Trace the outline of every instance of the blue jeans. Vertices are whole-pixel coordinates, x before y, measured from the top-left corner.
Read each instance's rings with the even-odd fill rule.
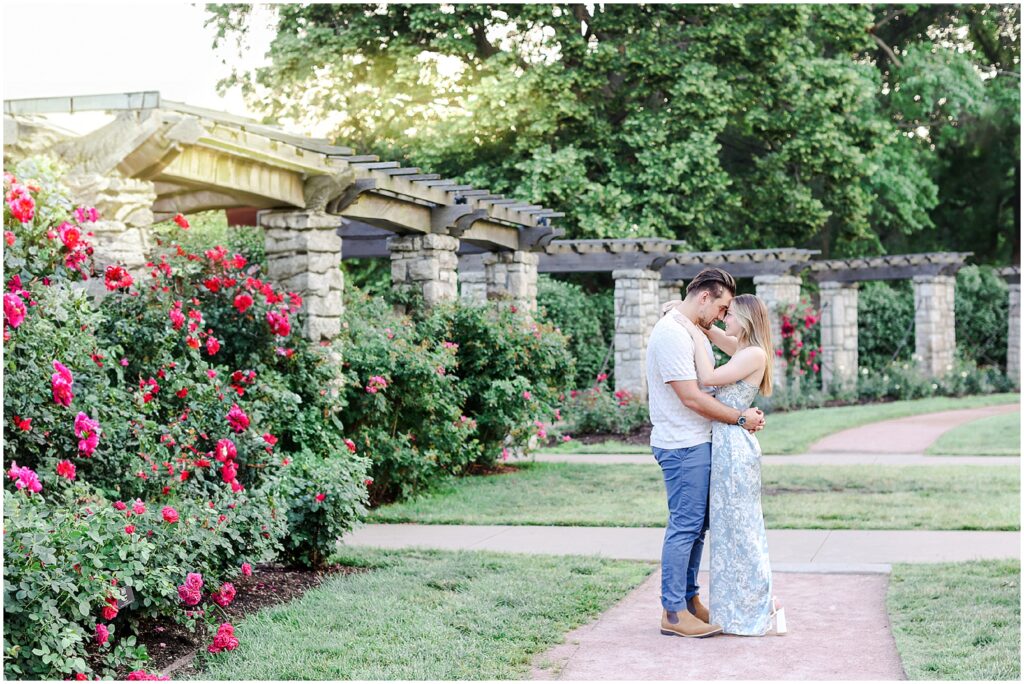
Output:
[[[666,488],[669,513],[662,554],[662,575],[661,598],[664,610],[676,612],[686,610],[686,601],[699,593],[697,578],[706,532],[709,524],[708,505],[711,463],[711,442],[687,448],[675,449],[651,448],[663,472]]]

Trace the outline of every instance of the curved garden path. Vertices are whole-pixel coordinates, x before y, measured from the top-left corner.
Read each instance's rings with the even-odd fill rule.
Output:
[[[659,631],[660,607],[660,571],[656,571],[638,588],[595,621],[570,632],[563,643],[533,659],[532,679],[539,680],[845,680],[906,680],[890,627],[885,604],[888,574],[820,574],[774,573],[775,591],[787,607],[788,634],[784,637],[770,636],[754,638],[723,635],[705,639],[686,639],[662,636]],[[702,593],[706,599],[707,575],[701,572]]]
[[[879,422],[841,431],[828,436],[809,447],[808,454],[831,453],[886,454],[921,454],[944,433],[963,424],[987,417],[1020,411],[1020,403],[995,406],[938,412]],[[952,463],[947,458],[943,462]]]

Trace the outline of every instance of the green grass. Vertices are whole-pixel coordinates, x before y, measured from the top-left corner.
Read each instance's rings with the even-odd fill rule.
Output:
[[[767,427],[757,435],[764,454],[794,454],[805,453],[811,445],[829,435],[843,430],[881,421],[935,412],[1021,402],[1019,392],[954,398],[944,397],[806,410],[769,414]],[[619,453],[649,453],[648,448],[612,441],[601,444],[586,445],[570,442],[543,449],[544,453],[596,454]]]
[[[953,455],[1020,456],[1021,430],[1021,413],[1015,412],[980,419],[960,426],[945,433],[933,444],[925,452],[932,455]]]
[[[476,552],[346,550],[333,561],[373,568],[368,572],[334,578],[295,601],[258,612],[235,626],[240,649],[209,658],[201,679],[234,680],[484,680],[528,678],[533,655],[561,642],[567,632],[593,619],[641,583],[655,569],[653,564],[592,558],[514,555]]]
[[[887,601],[894,637],[908,678],[912,680],[1020,680],[1020,561],[1008,561],[977,561],[965,563],[926,565],[897,565],[893,567]]]
[[[838,466],[832,467],[785,465],[763,467],[765,495],[762,500],[768,528],[813,529],[879,529],[1018,530],[1020,513],[1020,470],[1009,466]],[[518,472],[500,475],[462,478],[427,496],[371,511],[369,521],[393,523],[555,525],[657,527],[665,524],[667,510],[661,471],[656,465],[598,465],[555,463],[520,464]]]

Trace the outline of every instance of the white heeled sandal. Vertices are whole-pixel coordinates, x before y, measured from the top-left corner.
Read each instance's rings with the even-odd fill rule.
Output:
[[[773,610],[770,616],[772,618],[774,626],[774,634],[777,636],[783,636],[787,634],[787,627],[784,607],[779,607],[777,597],[772,596]]]

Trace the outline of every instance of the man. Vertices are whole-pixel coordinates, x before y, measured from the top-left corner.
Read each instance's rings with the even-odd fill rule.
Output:
[[[670,316],[663,316],[653,328],[647,350],[647,371],[652,451],[663,471],[668,501],[669,518],[663,545],[661,599],[663,607],[661,634],[689,637],[706,637],[721,633],[721,626],[708,624],[710,612],[699,600],[697,578],[708,522],[708,499],[711,463],[711,421],[742,425],[753,433],[764,426],[764,414],[754,406],[741,412],[716,400],[708,388],[698,385],[694,353],[713,354],[710,342],[705,341],[705,349],[696,349],[688,332]],[[719,268],[706,268],[687,285],[685,300],[673,303],[674,309],[704,329],[724,318],[736,290],[735,279]]]

